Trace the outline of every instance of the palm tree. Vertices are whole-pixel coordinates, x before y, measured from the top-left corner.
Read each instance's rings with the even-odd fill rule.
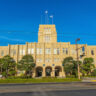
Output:
[[[32,56],[30,55],[26,55],[22,57],[22,58],[18,63],[18,69],[22,71],[25,71],[25,75],[28,76],[32,76],[32,72],[36,64],[35,65],[34,60]]]

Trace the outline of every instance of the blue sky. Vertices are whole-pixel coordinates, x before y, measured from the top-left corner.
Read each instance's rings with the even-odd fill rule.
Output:
[[[44,15],[45,10],[48,10],[48,13],[49,17],[52,13],[54,16],[54,22],[56,26],[58,37],[58,42],[71,42],[72,45],[73,43],[74,45],[76,37],[82,39],[78,42],[81,44],[96,45],[96,0],[0,0],[0,45],[4,46],[8,44],[15,44],[19,43],[19,44],[27,42],[37,42],[38,30],[39,25],[41,22],[41,15],[42,17],[42,21],[45,25],[44,19],[45,21],[45,13]],[[49,23],[51,23],[51,19],[49,19]]]

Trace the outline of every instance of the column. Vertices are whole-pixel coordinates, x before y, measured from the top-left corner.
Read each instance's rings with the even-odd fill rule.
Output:
[[[32,77],[35,78],[36,76],[36,68],[33,69]]]
[[[60,74],[63,76],[59,76],[65,78],[66,77],[65,74],[64,67],[62,67],[62,70]]]
[[[46,76],[45,67],[43,67],[42,77],[45,77]]]
[[[52,68],[51,77],[55,77],[55,68],[54,67]]]

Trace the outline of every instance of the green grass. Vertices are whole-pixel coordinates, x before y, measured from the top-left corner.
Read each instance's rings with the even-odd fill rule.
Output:
[[[15,79],[0,79],[0,84],[7,83],[48,83],[55,82],[53,83],[58,82],[70,82],[81,81],[81,80],[76,79],[78,78],[41,78],[27,79],[22,79],[19,78]]]

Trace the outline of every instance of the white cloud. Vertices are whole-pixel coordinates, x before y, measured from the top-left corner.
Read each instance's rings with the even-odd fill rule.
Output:
[[[13,41],[17,41],[26,42],[25,40],[17,39],[12,39],[5,36],[0,36],[1,39],[9,40]]]

